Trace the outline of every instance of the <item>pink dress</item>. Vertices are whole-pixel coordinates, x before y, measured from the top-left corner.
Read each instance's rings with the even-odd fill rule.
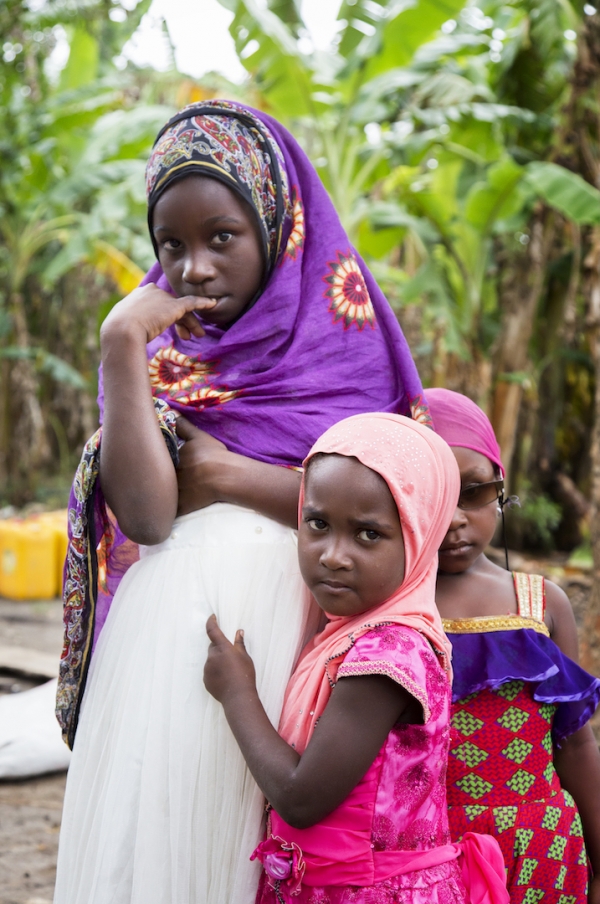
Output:
[[[322,822],[304,831],[291,828],[272,810],[271,815],[271,834],[296,847],[295,864],[296,886],[281,882],[276,891],[273,880],[263,871],[256,904],[401,904],[464,904],[466,896],[459,865],[455,859],[389,876],[391,859],[402,860],[394,852],[433,852],[420,860],[436,860],[434,850],[449,843],[445,782],[449,741],[450,685],[428,642],[417,631],[397,624],[380,626],[358,638],[339,667],[338,678],[374,674],[387,676],[409,691],[422,704],[424,725],[396,724],[366,775],[345,801]],[[365,885],[365,862],[373,882]]]

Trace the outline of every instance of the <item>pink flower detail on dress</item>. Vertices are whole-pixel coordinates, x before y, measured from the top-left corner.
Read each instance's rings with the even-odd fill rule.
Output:
[[[384,649],[397,649],[404,653],[414,648],[414,643],[410,638],[407,631],[400,629],[396,626],[390,625],[380,625],[373,629],[372,633],[377,635],[378,644]]]
[[[375,851],[392,850],[396,847],[397,831],[392,820],[384,816],[375,816],[372,829],[372,839]]]
[[[331,900],[329,896],[326,891],[322,888],[315,888],[310,898],[309,899],[308,904],[331,904]]]
[[[444,705],[449,705],[450,687],[446,673],[442,669],[433,653],[422,649],[419,653],[426,670],[426,680],[427,690],[431,711],[431,717],[436,720],[443,710]]]
[[[395,751],[399,753],[405,753],[412,750],[424,751],[427,750],[431,742],[428,733],[424,728],[414,725],[406,724],[396,726],[394,732],[396,736]]]
[[[418,763],[406,771],[394,784],[394,796],[397,801],[405,807],[413,810],[420,805],[429,794],[433,784],[433,777],[431,773],[424,763]]]
[[[250,860],[258,859],[262,864],[268,878],[268,882],[271,887],[277,890],[280,884],[284,883],[289,894],[294,895],[299,893],[305,870],[305,866],[301,849],[294,843],[289,844],[277,836],[270,836],[259,844],[252,854]]]
[[[435,846],[437,834],[435,825],[433,821],[425,818],[415,820],[405,831],[399,834],[397,843],[400,850],[406,850],[429,849]]]

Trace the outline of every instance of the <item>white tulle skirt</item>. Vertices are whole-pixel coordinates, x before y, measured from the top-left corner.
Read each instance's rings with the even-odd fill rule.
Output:
[[[128,571],[118,590],[91,663],[67,784],[59,851],[55,904],[254,904],[259,867],[248,860],[262,833],[264,800],[248,771],[219,704],[205,690],[202,679],[208,644],[204,623],[213,612],[229,639],[243,626],[246,646],[255,663],[259,694],[273,724],[277,726],[286,684],[300,649],[317,624],[299,573],[295,532],[261,515],[232,505],[220,503],[177,519],[170,538],[159,546],[143,549],[141,559]]]

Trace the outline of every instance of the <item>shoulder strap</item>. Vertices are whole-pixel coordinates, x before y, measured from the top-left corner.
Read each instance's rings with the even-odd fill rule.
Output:
[[[518,606],[518,614],[523,617],[532,618],[543,623],[546,605],[545,590],[545,579],[541,575],[518,572],[513,572],[513,577]]]

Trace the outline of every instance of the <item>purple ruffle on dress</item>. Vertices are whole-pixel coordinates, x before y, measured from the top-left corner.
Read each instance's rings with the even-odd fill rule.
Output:
[[[591,675],[566,656],[550,638],[531,629],[521,629],[475,633],[448,634],[453,646],[454,679],[453,684],[453,701],[457,701],[483,689],[495,689],[509,681],[520,680],[533,685],[533,698],[542,703],[555,703],[557,707],[553,723],[553,739],[557,744],[583,726],[594,712],[600,700],[600,680]]]

